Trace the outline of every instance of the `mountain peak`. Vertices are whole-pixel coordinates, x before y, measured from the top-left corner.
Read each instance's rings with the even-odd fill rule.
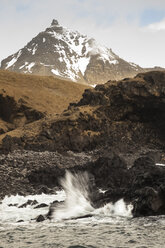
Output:
[[[32,74],[53,76],[91,84],[104,83],[110,79],[113,80],[119,79],[136,75],[138,72],[142,72],[144,70],[136,65],[123,60],[108,48],[99,44],[97,41],[92,38],[89,39],[87,36],[83,35],[76,31],[73,31],[60,25],[56,19],[53,19],[51,25],[45,31],[40,33],[27,44],[26,46],[2,61],[0,69],[7,69],[19,72]]]
[[[53,19],[51,25],[52,26],[59,26],[59,22],[55,19]]]

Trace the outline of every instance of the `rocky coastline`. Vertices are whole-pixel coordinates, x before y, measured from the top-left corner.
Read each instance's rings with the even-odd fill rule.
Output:
[[[59,178],[63,177],[66,169],[76,173],[83,171],[87,171],[91,176],[91,185],[90,199],[94,207],[99,207],[108,202],[115,202],[122,198],[127,202],[133,204],[133,217],[165,214],[165,165],[165,122],[165,72],[155,72],[140,73],[133,79],[125,79],[118,81],[110,81],[103,85],[99,85],[92,89],[85,90],[82,99],[77,103],[72,103],[60,116],[40,120],[38,129],[39,131],[33,136],[26,136],[26,132],[21,135],[13,137],[10,134],[6,135],[2,141],[0,153],[0,186],[1,190],[0,195],[1,199],[6,195],[16,194],[18,193],[23,195],[45,193],[50,194],[54,192],[55,187],[59,187]],[[103,194],[98,192],[98,187],[107,191]]]

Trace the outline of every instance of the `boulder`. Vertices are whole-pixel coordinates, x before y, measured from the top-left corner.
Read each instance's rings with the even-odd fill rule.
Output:
[[[36,219],[36,222],[41,222],[45,220],[45,217],[43,215],[39,215]]]
[[[41,208],[48,207],[48,205],[44,203],[42,203],[40,204],[35,207],[34,208],[34,209]]]
[[[24,208],[28,206],[29,205],[33,206],[34,205],[38,204],[39,203],[35,200],[28,200],[27,202],[19,206],[18,208]]]

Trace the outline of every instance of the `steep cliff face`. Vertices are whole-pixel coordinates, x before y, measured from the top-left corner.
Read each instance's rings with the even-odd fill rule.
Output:
[[[165,101],[164,103],[165,95],[165,73],[156,71],[142,74],[138,74],[134,79],[126,79],[119,81],[110,81],[103,85],[99,85],[94,89],[85,90],[83,97],[77,104],[70,104],[69,109],[59,116],[42,122],[42,126],[36,136],[28,139],[24,133],[23,143],[22,144],[25,149],[52,150],[64,151],[68,150],[79,151],[91,150],[98,147],[107,145],[114,148],[117,152],[126,152],[144,147],[155,147],[160,149],[164,149],[165,133]]]
[[[1,64],[1,69],[7,69],[13,71],[24,73],[48,76],[56,76],[76,81],[92,84],[105,83],[108,79],[115,80],[122,79],[123,77],[134,76],[139,72],[141,72],[145,70],[133,63],[129,63],[118,56],[110,49],[99,44],[93,39],[89,39],[87,36],[83,35],[76,31],[72,31],[59,25],[58,21],[53,20],[51,26],[46,29],[45,31],[40,33],[35,37],[23,48],[14,54],[3,60]]]

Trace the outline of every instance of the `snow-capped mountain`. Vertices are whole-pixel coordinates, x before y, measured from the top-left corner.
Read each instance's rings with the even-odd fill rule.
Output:
[[[132,63],[129,63],[119,57],[109,49],[97,43],[95,39],[90,39],[76,31],[72,31],[59,25],[58,20],[53,20],[50,27],[43,32],[40,33],[34,38],[23,48],[16,53],[3,60],[1,63],[1,69],[6,69],[17,72],[34,74],[39,75],[56,76],[72,80],[73,81],[86,82],[90,84],[104,83],[108,80],[120,79],[124,77],[133,76],[139,72],[143,72],[143,69],[137,65]]]

